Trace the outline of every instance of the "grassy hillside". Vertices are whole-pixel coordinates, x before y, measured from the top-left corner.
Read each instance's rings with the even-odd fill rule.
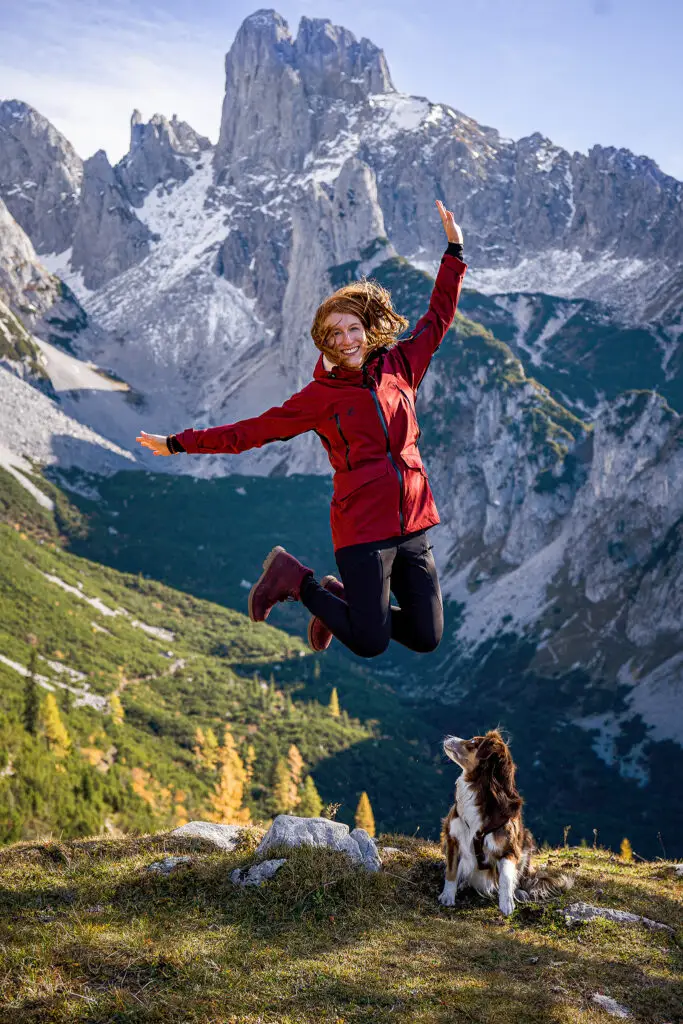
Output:
[[[373,738],[374,729],[343,712],[334,717],[323,703],[295,698],[309,670],[299,670],[305,649],[298,639],[266,625],[251,623],[244,615],[137,576],[127,575],[67,553],[58,545],[54,521],[12,477],[3,472],[1,483],[6,517],[15,521],[0,525],[0,843],[51,831],[65,835],[89,834],[101,829],[158,827],[217,812],[216,788],[220,780],[221,752],[209,749],[211,730],[222,747],[226,725],[250,776],[243,797],[251,817],[264,819],[277,810],[274,772],[294,744],[303,759],[298,782],[322,760]],[[287,683],[280,683],[276,675],[287,664]],[[351,806],[358,793],[346,794]]]
[[[343,855],[305,848],[287,852],[288,862],[262,889],[236,889],[229,880],[231,869],[250,862],[258,834],[252,831],[236,854],[219,853],[202,842],[157,834],[146,838],[17,845],[0,852],[0,977],[4,978],[0,1022],[27,1024],[33,1022],[120,1024],[124,1022],[283,1024],[501,1022],[505,1024],[601,1024],[610,1018],[592,997],[610,996],[644,1024],[679,1021],[683,997],[683,883],[670,863],[626,863],[599,849],[546,850],[543,858],[576,876],[575,889],[546,905],[521,905],[509,919],[502,919],[494,903],[464,892],[453,909],[437,903],[444,866],[434,845],[393,835],[382,838],[398,849],[375,876],[353,868]],[[674,933],[600,921],[569,927],[557,909],[577,900],[638,913],[670,926]],[[188,855],[191,861],[163,877],[145,869],[166,854]]]

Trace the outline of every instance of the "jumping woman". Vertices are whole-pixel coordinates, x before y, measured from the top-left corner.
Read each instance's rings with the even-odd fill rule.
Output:
[[[391,638],[416,652],[431,652],[439,645],[443,631],[443,607],[437,572],[427,531],[440,520],[417,446],[420,433],[415,412],[416,393],[433,356],[453,320],[467,264],[463,262],[463,235],[451,212],[436,202],[449,243],[440,263],[428,309],[407,337],[399,339],[409,322],[394,311],[390,293],[375,282],[363,280],[346,285],[325,299],[316,312],[310,335],[321,353],[310,383],[282,404],[256,417],[209,429],[188,429],[168,437],[142,432],[137,441],[157,455],[213,453],[237,453],[314,430],[325,448],[334,472],[331,526],[335,558],[342,581],[327,575],[318,583],[312,570],[277,545],[264,560],[262,573],[249,592],[249,616],[254,621],[265,621],[276,602],[297,599],[313,614],[308,629],[309,644],[314,651],[326,650],[334,636],[358,656],[373,657],[385,651]],[[390,590],[399,604],[390,605]]]

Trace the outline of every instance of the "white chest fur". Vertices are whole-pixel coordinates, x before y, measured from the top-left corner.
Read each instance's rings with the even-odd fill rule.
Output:
[[[470,784],[461,775],[456,784],[455,800],[458,816],[452,819],[450,827],[450,834],[457,840],[459,848],[459,857],[457,879],[457,884],[464,884],[476,870],[477,864],[474,848],[474,838],[481,828],[482,822],[476,799],[476,793]]]

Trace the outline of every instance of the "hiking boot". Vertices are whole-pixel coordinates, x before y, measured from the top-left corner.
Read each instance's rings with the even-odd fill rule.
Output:
[[[280,546],[275,546],[263,562],[263,572],[249,592],[248,606],[250,619],[255,622],[265,621],[274,605],[287,599],[300,600],[300,586],[307,575],[313,575],[313,571],[305,566]]]
[[[320,618],[316,616],[312,616],[309,622],[308,631],[308,643],[312,650],[318,652],[325,650],[329,647],[333,635],[331,631]],[[321,581],[321,586],[337,597],[343,599],[344,597],[344,586],[334,575],[326,575]]]

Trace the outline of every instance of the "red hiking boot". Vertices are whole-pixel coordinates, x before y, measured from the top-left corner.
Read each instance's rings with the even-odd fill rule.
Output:
[[[274,605],[289,598],[296,600],[300,600],[300,587],[306,575],[313,575],[313,571],[305,566],[280,546],[275,546],[263,562],[263,572],[251,589],[248,600],[249,618],[255,622],[265,621]]]
[[[309,622],[308,631],[308,643],[312,650],[318,652],[327,649],[330,645],[333,634],[321,619],[316,616],[312,616]],[[337,597],[344,599],[344,586],[334,575],[326,575],[321,581],[321,586]]]

